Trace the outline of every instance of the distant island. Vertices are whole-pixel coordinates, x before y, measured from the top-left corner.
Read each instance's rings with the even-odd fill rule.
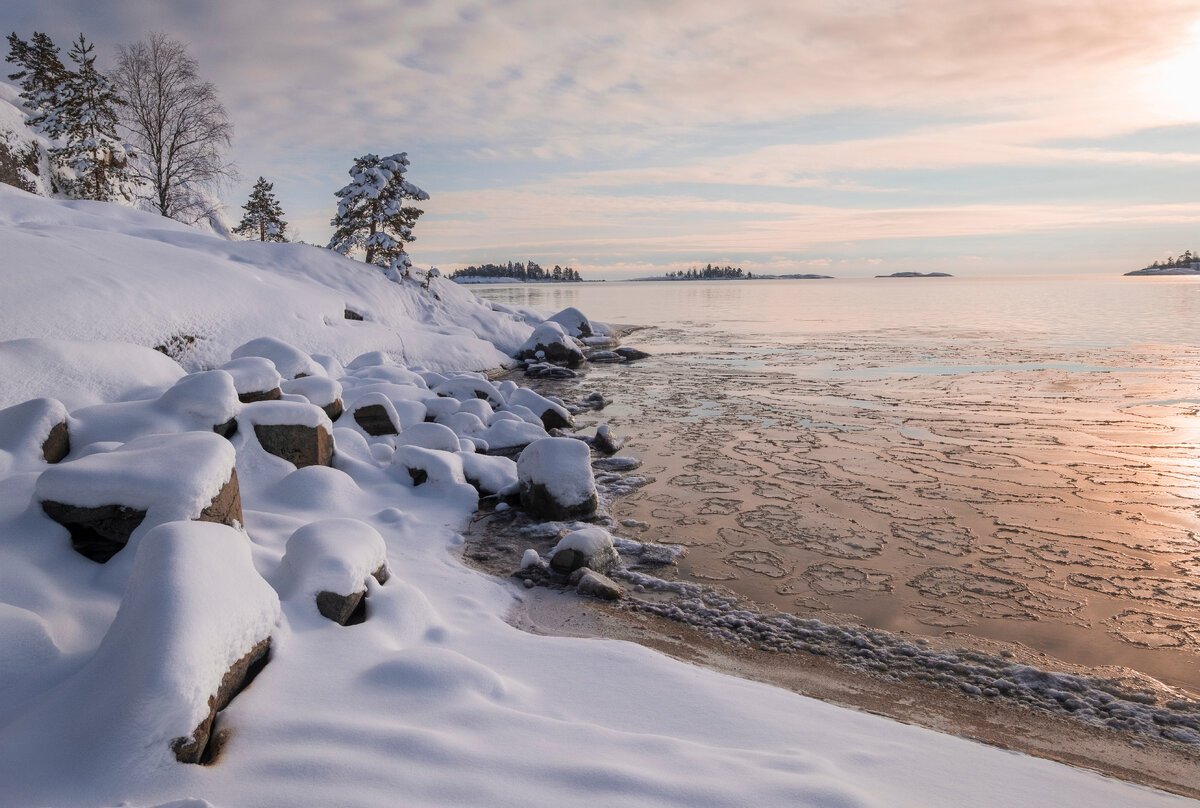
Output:
[[[706,280],[761,280],[784,279],[829,279],[833,276],[810,274],[765,275],[755,275],[751,272],[745,272],[739,267],[726,266],[722,267],[709,264],[703,269],[693,267],[687,270],[680,270],[669,272],[663,275],[629,279],[633,281],[683,281]]]
[[[877,275],[876,278],[921,278],[944,277],[953,277],[951,274],[942,272],[934,272],[926,273],[908,271],[904,272],[899,272],[888,275]]]
[[[508,261],[506,264],[494,264],[490,263],[479,266],[470,266],[456,270],[448,276],[450,280],[460,283],[515,282],[582,282],[583,278],[578,272],[570,267],[555,266],[548,270],[531,260],[526,263]]]
[[[1200,274],[1200,255],[1189,250],[1178,257],[1170,257],[1164,262],[1155,261],[1152,265],[1134,271],[1123,273],[1128,276],[1177,275],[1193,275]]]

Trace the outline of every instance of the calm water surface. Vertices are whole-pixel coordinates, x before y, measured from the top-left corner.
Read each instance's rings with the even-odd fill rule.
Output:
[[[552,310],[575,305],[595,320],[648,326],[626,341],[655,353],[653,360],[619,367],[594,366],[583,384],[616,400],[601,416],[623,435],[654,482],[614,506],[614,516],[643,521],[636,538],[685,544],[682,576],[723,585],[785,611],[915,633],[978,635],[1088,666],[1120,664],[1200,692],[1200,282],[1193,278],[1074,277],[1067,278],[941,279],[614,283],[475,287],[484,298]]]

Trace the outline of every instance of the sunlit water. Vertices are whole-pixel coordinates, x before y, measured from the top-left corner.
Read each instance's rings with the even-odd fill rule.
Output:
[[[475,289],[488,299],[551,310],[576,305],[595,320],[649,326],[626,341],[654,353],[653,360],[622,366],[593,366],[583,384],[616,400],[601,417],[631,439],[626,452],[640,456],[653,483],[614,505],[615,517],[646,522],[635,538],[687,545],[681,576],[721,584],[758,601],[794,613],[928,635],[955,632],[1022,644],[1073,663],[1126,665],[1200,691],[1200,307],[1200,283],[1191,278],[1074,277],[1027,279],[856,279],[809,281],[676,282],[489,286]]]

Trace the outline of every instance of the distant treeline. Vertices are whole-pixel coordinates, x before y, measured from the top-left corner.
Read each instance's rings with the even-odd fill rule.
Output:
[[[531,260],[526,263],[510,261],[506,264],[486,264],[479,266],[471,266],[451,272],[450,279],[474,277],[503,278],[531,281],[581,281],[582,278],[578,272],[570,267],[562,267],[557,265],[548,270]]]
[[[730,266],[721,267],[708,264],[704,269],[691,268],[687,270],[680,270],[666,273],[667,278],[681,280],[729,279],[753,278],[752,273],[743,273],[743,269]]]
[[[1189,250],[1177,257],[1169,257],[1165,262],[1155,261],[1151,266],[1155,267],[1168,268],[1179,266],[1188,266],[1194,262],[1200,261],[1200,253],[1194,253]]]

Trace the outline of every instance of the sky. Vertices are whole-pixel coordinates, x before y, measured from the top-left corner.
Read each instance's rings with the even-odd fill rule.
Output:
[[[415,264],[445,269],[513,260],[574,266],[588,279],[638,277],[713,263],[761,273],[816,273],[847,277],[905,271],[945,271],[962,275],[1121,272],[1200,247],[1200,0],[744,0],[732,4],[705,0],[292,0],[18,0],[4,4],[3,33],[45,31],[64,47],[82,30],[111,66],[116,47],[160,30],[186,44],[230,112],[235,132],[231,155],[243,178],[221,194],[236,219],[257,176],[271,180],[295,238],[324,245],[346,173],[359,154],[408,152],[409,180],[431,194],[409,250]]]

